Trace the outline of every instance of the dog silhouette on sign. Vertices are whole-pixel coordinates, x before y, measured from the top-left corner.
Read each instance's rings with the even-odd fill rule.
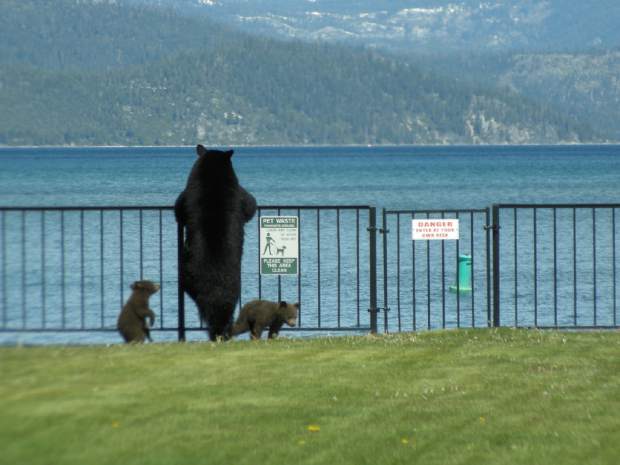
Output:
[[[286,247],[285,245],[281,247],[276,247],[276,256],[279,255],[280,255],[284,256],[284,252],[285,252]]]

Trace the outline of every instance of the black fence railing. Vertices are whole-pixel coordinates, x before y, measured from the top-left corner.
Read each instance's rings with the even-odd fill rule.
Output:
[[[496,239],[494,243],[495,265],[492,271],[496,297],[494,303],[495,324],[520,327],[583,328],[618,328],[617,263],[616,244],[617,240],[616,211],[620,204],[545,204],[535,205],[513,204],[493,205],[493,214]]]
[[[301,335],[306,333],[415,331],[423,329],[494,326],[554,328],[618,328],[616,211],[620,204],[570,204],[536,205],[502,204],[486,209],[417,210],[384,210],[378,226],[375,207],[359,206],[260,206],[255,218],[246,225],[240,305],[254,298],[300,302],[299,328],[283,328]],[[172,207],[155,206],[147,207],[98,207],[0,208],[0,331],[4,342],[8,332],[27,342],[64,342],[73,334],[82,342],[116,342],[116,319],[134,280],[149,279],[161,283],[161,291],[151,298],[150,306],[158,316],[153,331],[157,340],[183,340],[191,335],[204,340],[203,328],[193,303],[178,287],[179,252],[183,243],[182,231],[176,224]],[[260,217],[281,215],[299,217],[298,275],[260,275]],[[458,240],[434,240],[412,237],[413,220],[426,220],[430,223],[452,219],[459,221]],[[382,238],[377,252],[377,232]],[[378,294],[384,301],[378,309]]]
[[[33,340],[64,341],[66,333],[90,333],[78,340],[105,342],[118,339],[105,333],[116,331],[116,320],[135,280],[149,279],[161,283],[161,290],[151,298],[150,305],[157,315],[154,331],[162,340],[185,339],[187,331],[204,331],[194,305],[179,289],[179,252],[183,244],[182,232],[176,224],[172,207],[98,207],[0,208],[0,332],[36,335]],[[305,332],[370,331],[376,312],[368,310],[376,307],[376,280],[373,276],[377,258],[369,253],[375,219],[375,209],[364,206],[260,206],[257,215],[247,226],[242,269],[242,289],[240,304],[255,298],[301,302],[299,326],[291,329],[301,334]],[[290,215],[299,217],[299,273],[293,276],[262,276],[259,272],[259,218],[266,215]],[[49,333],[42,338],[38,333]],[[59,333],[55,339],[51,333]]]
[[[118,314],[128,295],[132,281],[148,279],[161,283],[161,290],[151,298],[150,305],[157,315],[156,331],[173,331],[178,327],[176,305],[170,305],[176,297],[177,270],[175,265],[177,254],[174,216],[171,207],[98,207],[0,208],[0,252],[1,274],[0,284],[1,330],[13,332],[98,332],[115,331]],[[95,336],[95,340],[105,340],[104,336]]]

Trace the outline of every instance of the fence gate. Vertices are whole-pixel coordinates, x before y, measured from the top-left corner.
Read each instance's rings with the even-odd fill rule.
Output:
[[[379,318],[383,332],[444,328],[485,327],[491,324],[491,279],[490,224],[489,209],[415,210],[384,210],[381,229],[383,258],[382,278],[383,294],[383,318]],[[452,228],[452,232],[446,235],[445,227]],[[413,238],[415,220],[416,238]],[[451,239],[456,232],[458,239]]]

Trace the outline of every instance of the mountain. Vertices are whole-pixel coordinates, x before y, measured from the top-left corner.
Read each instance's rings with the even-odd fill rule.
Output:
[[[593,48],[604,49],[620,46],[620,3],[616,0],[432,0],[417,1],[405,0],[147,0],[132,0],[135,2],[167,6],[194,15],[203,13],[229,24],[237,25],[245,30],[290,38],[309,40],[318,39],[376,46],[403,51],[416,50],[423,53],[436,53],[448,51],[514,51],[529,52],[552,51],[582,51]]]
[[[576,115],[614,140],[620,140],[620,49],[603,51],[577,52],[466,54],[438,57],[411,56],[410,61],[438,75],[458,76],[461,83],[474,82],[481,86],[519,95],[569,115]]]
[[[157,4],[195,15],[203,14],[244,30],[272,36],[353,44],[385,50],[412,58],[411,62],[444,76],[453,76],[461,81],[481,84],[490,89],[505,90],[568,115],[576,115],[613,140],[620,140],[620,99],[618,52],[620,48],[620,3],[616,0],[496,0],[427,0],[414,2],[409,0],[238,0],[132,0],[139,3]]]
[[[54,0],[4,0],[0,5],[0,29],[6,39],[0,45],[0,144],[19,145],[62,144],[170,144],[193,144],[199,141],[212,145],[267,144],[564,143],[602,141],[607,136],[574,118],[507,90],[496,91],[441,78],[412,64],[371,50],[319,43],[287,42],[244,34],[200,17],[186,17],[170,9],[147,6],[131,7],[120,1]]]

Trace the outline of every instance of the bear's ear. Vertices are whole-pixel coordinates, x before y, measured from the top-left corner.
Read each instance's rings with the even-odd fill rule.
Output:
[[[287,302],[285,301],[280,301],[279,306],[280,308],[284,308],[287,307]]]
[[[197,155],[200,157],[204,156],[207,152],[206,148],[203,145],[199,144],[198,144],[196,148]]]
[[[225,152],[226,156],[230,159],[234,153],[234,150],[230,150]]]
[[[132,283],[130,287],[132,290],[136,290],[137,286],[138,288],[138,284],[139,283],[135,282],[133,283]]]

